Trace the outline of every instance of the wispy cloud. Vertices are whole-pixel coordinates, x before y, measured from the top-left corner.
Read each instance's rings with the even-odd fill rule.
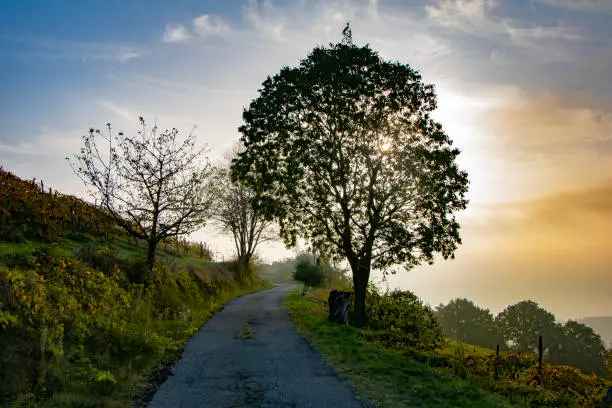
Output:
[[[4,143],[0,143],[0,151],[10,155],[31,156],[62,156],[77,151],[79,146],[81,133],[77,131],[62,132],[46,128],[42,128],[39,132],[35,139],[30,141],[24,141],[13,144]]]
[[[537,0],[539,2],[559,7],[575,10],[593,12],[605,11],[612,12],[612,3],[608,0]]]
[[[176,43],[188,41],[191,37],[191,36],[187,29],[184,25],[179,24],[175,25],[166,25],[166,27],[162,38],[163,42],[172,43]]]
[[[536,19],[527,22],[510,17],[502,12],[502,4],[497,0],[437,0],[434,4],[425,6],[425,10],[428,21],[435,26],[455,32],[461,32],[486,41],[498,48],[491,50],[492,57],[499,61],[500,56],[506,51],[501,51],[505,47],[510,47],[527,57],[534,56],[542,61],[567,61],[573,59],[573,53],[567,42],[577,42],[584,39],[577,27],[569,26],[560,21],[553,25],[543,25]]]
[[[434,4],[425,6],[425,10],[429,21],[439,25],[473,33],[479,33],[494,30],[489,14],[497,5],[497,0],[439,0]]]
[[[10,44],[15,44],[19,45],[19,51],[9,52],[5,52],[4,55],[10,55],[18,57],[47,59],[71,59],[87,61],[90,60],[126,62],[143,56],[148,53],[146,47],[122,44],[87,42],[53,38],[28,37],[22,38],[10,38],[4,37],[3,40]]]
[[[555,39],[564,40],[578,40],[582,38],[575,27],[567,27],[559,25],[557,26],[543,26],[521,27],[514,26],[505,22],[505,28],[511,39],[518,43],[531,40],[545,40],[550,39],[557,40]]]
[[[207,14],[203,14],[194,19],[193,24],[194,30],[197,35],[201,38],[205,38],[213,36],[224,37],[231,33],[232,30],[229,24],[222,18],[218,16]]]

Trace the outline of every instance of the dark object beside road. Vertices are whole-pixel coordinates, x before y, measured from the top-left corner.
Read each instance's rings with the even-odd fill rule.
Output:
[[[348,312],[351,301],[352,296],[352,292],[345,292],[334,290],[332,290],[329,295],[328,301],[329,309],[329,315],[328,320],[334,322],[341,324],[348,324]]]

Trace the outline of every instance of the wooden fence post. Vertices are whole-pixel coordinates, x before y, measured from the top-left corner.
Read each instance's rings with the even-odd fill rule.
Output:
[[[496,353],[495,366],[495,371],[494,376],[495,380],[498,380],[499,378],[499,372],[498,367],[499,363],[500,345],[496,345]]]
[[[542,335],[539,335],[538,338],[538,368],[537,366],[538,374],[537,381],[540,386],[542,382],[542,370],[543,350],[543,339]]]

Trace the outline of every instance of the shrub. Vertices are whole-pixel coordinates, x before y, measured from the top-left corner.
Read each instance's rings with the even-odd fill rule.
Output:
[[[295,268],[293,279],[303,284],[302,296],[306,294],[309,288],[314,287],[314,288],[322,286],[325,280],[325,276],[321,268],[310,259],[308,258],[301,258],[298,262]]]
[[[381,343],[386,347],[396,349],[413,348],[419,350],[433,350],[441,346],[445,341],[439,324],[432,310],[423,304],[413,292],[396,290],[382,294],[371,286],[368,294],[367,313],[367,328],[373,330],[368,336]]]

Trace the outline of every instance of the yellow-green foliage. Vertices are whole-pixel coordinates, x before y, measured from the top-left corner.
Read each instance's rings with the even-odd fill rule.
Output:
[[[144,375],[156,369],[161,361],[177,355],[188,338],[225,302],[243,291],[233,278],[222,282],[201,282],[184,269],[171,273],[167,266],[156,267],[147,277],[147,286],[129,283],[116,264],[104,273],[75,260],[42,250],[31,256],[19,267],[0,266],[0,386],[0,404],[11,403],[21,406],[115,406],[125,406],[138,391]],[[258,286],[252,280],[245,288]]]
[[[465,352],[472,346],[463,347],[459,344],[455,349],[454,355],[444,354],[438,362],[440,365],[449,367],[456,375],[466,378],[486,388],[494,390],[507,396],[513,401],[526,400],[534,407],[546,406],[582,408],[587,407],[594,407],[605,395],[607,389],[606,382],[596,376],[582,374],[578,369],[566,366],[555,366],[544,363],[540,375],[536,356],[531,353],[523,353],[516,351],[502,352],[498,358],[494,352],[483,354],[481,349],[474,353]],[[497,365],[497,379],[494,378]]]

